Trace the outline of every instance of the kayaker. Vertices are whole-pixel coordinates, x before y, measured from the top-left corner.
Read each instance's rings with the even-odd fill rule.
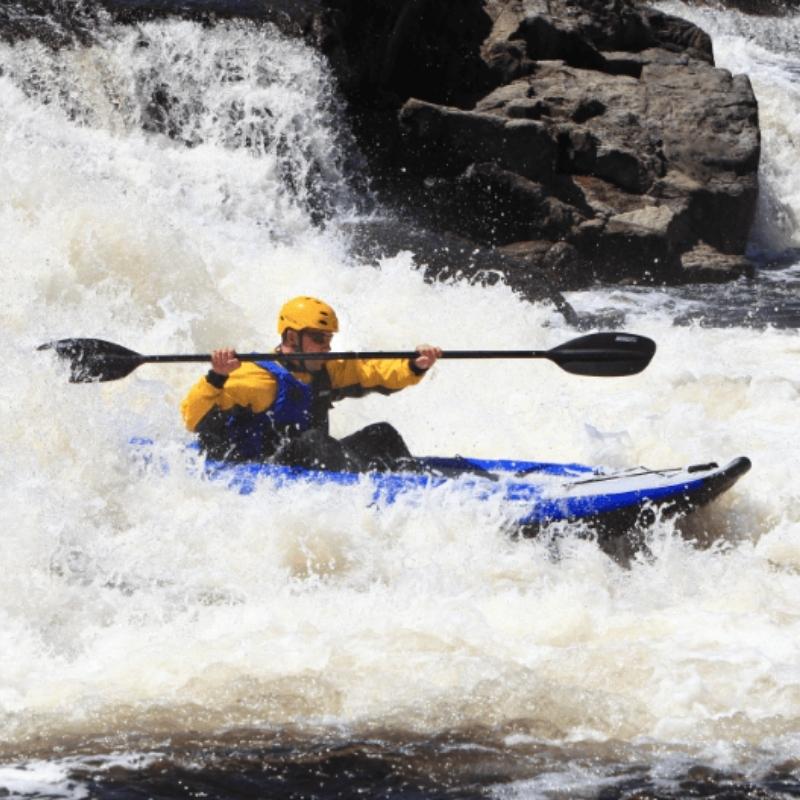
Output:
[[[376,423],[338,441],[329,435],[329,410],[334,402],[349,397],[361,397],[372,392],[389,394],[418,383],[441,355],[441,349],[426,344],[417,346],[414,359],[360,360],[300,360],[283,364],[271,361],[241,362],[231,347],[212,351],[211,370],[192,387],[180,406],[186,427],[197,434],[201,448],[214,460],[241,461],[270,461],[297,466],[341,470],[391,469],[412,456],[399,433],[388,422]],[[331,305],[313,297],[295,297],[284,304],[279,313],[277,329],[282,339],[276,353],[330,353],[333,335],[339,331],[338,319]]]

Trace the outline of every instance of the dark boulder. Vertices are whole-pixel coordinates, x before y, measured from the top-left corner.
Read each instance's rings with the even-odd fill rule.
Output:
[[[408,100],[400,114],[408,152],[415,154],[408,167],[451,184],[438,192],[450,206],[450,223],[463,233],[473,232],[501,247],[517,240],[543,239],[569,242],[577,249],[588,269],[582,281],[632,279],[671,283],[692,280],[703,272],[683,269],[681,257],[701,242],[721,253],[742,256],[755,209],[759,147],[756,104],[748,81],[701,62],[656,49],[639,52],[640,77],[577,68],[560,61],[538,62],[533,73],[494,90],[469,111]],[[499,217],[489,230],[479,221]],[[478,221],[470,211],[481,211]]]
[[[756,101],[748,79],[714,67],[710,38],[690,23],[623,0],[526,0],[522,2],[491,1],[486,7],[494,22],[481,51],[498,85],[468,109],[409,98],[399,112],[403,143],[396,150],[404,171],[418,174],[421,186],[436,186],[437,192],[418,192],[413,201],[424,208],[436,205],[435,217],[463,235],[472,235],[505,249],[517,242],[529,261],[544,250],[539,244],[531,248],[526,242],[566,242],[586,272],[564,271],[565,287],[597,280],[675,283],[747,274],[751,268],[743,256],[755,210],[760,142]],[[702,254],[726,269],[701,270],[695,265]]]

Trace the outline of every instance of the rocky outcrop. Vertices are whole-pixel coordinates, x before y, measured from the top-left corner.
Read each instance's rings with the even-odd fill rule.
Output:
[[[597,280],[673,283],[731,279],[751,272],[744,252],[755,209],[760,148],[757,105],[748,78],[715,68],[710,38],[695,25],[632,0],[322,0],[328,11],[306,28],[331,58],[354,113],[354,123],[383,197],[428,224],[495,249],[547,274],[567,289]],[[697,264],[700,255],[708,259],[708,270]]]
[[[748,79],[714,68],[709,37],[691,24],[620,0],[610,3],[570,0],[493,1],[486,5],[494,24],[480,50],[498,85],[468,109],[409,98],[400,109],[403,167],[418,174],[425,187],[417,202],[435,206],[437,219],[536,264],[559,261],[557,278],[567,287],[593,280],[671,283],[728,279],[750,271],[744,253],[756,203],[759,138],[756,102]],[[697,260],[702,256],[715,266],[703,269]]]

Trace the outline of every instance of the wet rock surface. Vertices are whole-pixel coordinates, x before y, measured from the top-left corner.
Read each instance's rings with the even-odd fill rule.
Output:
[[[744,251],[757,197],[757,171],[760,145],[756,102],[748,79],[714,68],[709,37],[688,23],[624,3],[527,2],[494,5],[494,26],[481,50],[499,84],[468,109],[408,98],[400,110],[403,168],[420,176],[428,191],[415,202],[435,205],[439,220],[538,264],[557,242],[573,267],[551,276],[564,287],[595,280],[675,283],[748,274]],[[686,269],[685,262],[695,264],[700,253],[727,270]]]
[[[678,283],[736,278],[752,271],[744,252],[756,205],[760,141],[757,104],[748,78],[715,68],[710,37],[694,25],[631,0],[510,0],[418,2],[367,6],[354,1],[338,7],[364,12],[337,19],[347,32],[349,19],[369,51],[350,45],[346,36],[329,36],[337,60],[350,66],[342,84],[353,108],[355,123],[384,199],[423,221],[521,260],[561,288],[579,287],[595,281]]]

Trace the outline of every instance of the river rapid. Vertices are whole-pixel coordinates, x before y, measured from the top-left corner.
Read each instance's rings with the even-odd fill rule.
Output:
[[[760,270],[751,282],[670,290],[599,287],[566,298],[593,330],[607,325],[653,337],[659,348],[649,369],[635,377],[606,379],[571,376],[547,362],[441,362],[422,384],[397,395],[342,402],[332,414],[335,436],[385,418],[401,430],[413,452],[657,467],[749,456],[754,468],[730,491],[688,521],[656,524],[643,550],[628,564],[610,558],[581,530],[526,541],[510,538],[502,508],[442,493],[376,513],[366,487],[301,487],[290,495],[265,485],[246,498],[187,474],[178,402],[204,370],[198,365],[145,365],[120,382],[76,386],[40,343],[67,337],[99,337],[145,353],[192,353],[231,343],[242,351],[273,347],[277,309],[287,297],[308,293],[328,299],[340,314],[337,349],[407,349],[427,340],[446,348],[548,349],[580,334],[549,305],[530,305],[505,287],[426,283],[407,252],[369,265],[350,253],[347,231],[371,209],[327,65],[301,43],[240,23],[206,28],[184,20],[97,28],[94,44],[52,52],[34,40],[0,45],[0,343],[0,453],[0,796],[68,798],[286,797],[553,798],[787,797],[800,795],[800,498],[796,442],[800,380],[800,180],[796,168],[800,136],[800,18],[760,19],[668,2],[659,7],[696,21],[712,35],[718,65],[750,75],[759,101],[763,141],[761,200],[751,248]],[[152,436],[166,473],[133,460],[128,441]]]

